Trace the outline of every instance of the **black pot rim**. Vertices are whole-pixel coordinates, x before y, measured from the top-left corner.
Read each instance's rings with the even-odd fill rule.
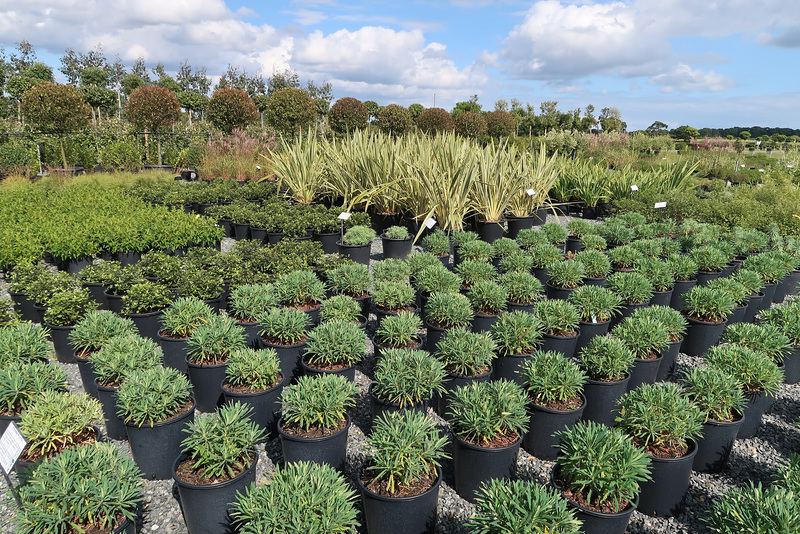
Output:
[[[573,336],[561,336],[550,334],[546,332],[542,333],[543,337],[547,337],[555,339],[562,339],[564,340],[577,338],[580,334],[580,328],[576,328],[577,333]]]
[[[609,323],[610,323],[611,319],[610,318],[604,321],[598,321],[594,322],[580,321],[581,326],[582,325],[603,325]]]
[[[707,424],[711,426],[721,427],[726,426],[734,426],[739,425],[743,423],[745,419],[745,413],[736,411],[735,414],[738,415],[738,418],[732,421],[720,421],[712,419],[708,419],[702,424]]]
[[[451,434],[454,440],[458,442],[462,446],[468,449],[485,452],[494,453],[500,453],[505,452],[521,445],[523,439],[524,433],[520,432],[518,435],[518,439],[513,443],[504,447],[498,448],[490,448],[477,446],[465,441],[461,438],[460,438],[456,432],[451,430]]]
[[[310,365],[306,362],[306,355],[304,354],[300,360],[301,366],[305,369],[309,369],[315,373],[326,374],[340,374],[345,372],[355,367],[356,364],[351,365],[341,369],[333,370],[326,370],[317,368]]]
[[[65,326],[61,325],[53,325],[48,322],[45,322],[45,326],[50,329],[53,330],[61,330],[61,331],[74,329],[74,325],[69,325]]]
[[[369,243],[358,245],[352,245],[344,244],[340,239],[338,242],[337,240],[337,245],[344,248],[360,248],[367,247],[371,246],[371,243]]]
[[[593,517],[619,518],[630,514],[638,508],[639,496],[638,494],[633,502],[623,511],[611,514],[599,512],[586,508],[571,500],[567,499],[560,487],[555,482],[555,476],[557,471],[560,471],[561,466],[556,462],[550,472],[550,483],[568,502],[572,506],[579,510],[580,512]]]
[[[380,350],[395,348],[382,345],[376,341],[377,333],[370,338],[374,346],[377,346]],[[420,348],[422,344],[422,340],[419,335],[415,335],[418,345],[411,347],[407,350],[415,350]]]
[[[291,441],[301,441],[307,443],[317,443],[332,440],[341,436],[342,433],[347,433],[351,427],[352,421],[349,414],[345,413],[345,415],[347,422],[346,426],[341,430],[333,434],[316,438],[305,438],[294,436],[283,431],[282,424],[284,417],[280,417],[277,423],[277,430],[281,439],[287,439]]]
[[[463,375],[447,371],[446,370],[447,377],[453,378],[470,379],[484,378],[492,374],[495,366],[490,366],[489,370],[485,373],[478,375]]]
[[[533,401],[529,401],[527,405],[536,407],[537,410],[547,413],[554,414],[561,414],[566,415],[575,413],[585,408],[587,401],[585,396],[583,392],[579,393],[579,394],[583,402],[579,407],[569,410],[556,410],[542,406],[538,404]]]
[[[413,501],[421,498],[435,491],[438,491],[443,478],[441,467],[436,469],[438,474],[436,482],[429,488],[423,492],[417,495],[402,497],[398,497],[384,496],[373,492],[367,488],[361,481],[361,473],[368,460],[364,460],[359,466],[357,470],[356,483],[360,491],[367,495],[371,498],[377,500],[396,503]]]
[[[587,378],[587,384],[602,386],[607,386],[618,385],[625,382],[630,381],[631,373],[629,372],[624,379],[610,382],[606,381],[602,381],[594,380],[590,378]]]
[[[178,416],[175,416],[166,420],[153,423],[152,426],[145,424],[139,425],[132,423],[125,422],[123,417],[123,420],[126,428],[156,428],[179,422],[184,419],[189,417],[194,414],[196,407],[196,399],[191,394],[190,397],[192,404],[188,411]]]
[[[190,336],[188,336],[184,338],[175,338],[163,336],[162,333],[166,330],[162,328],[158,330],[157,334],[157,338],[161,341],[174,342],[179,342],[188,340]]]
[[[375,383],[374,381],[370,383],[368,389],[368,393],[371,399],[385,406],[400,408],[400,403],[395,403],[379,397],[373,392],[373,387]],[[409,405],[401,407],[403,409],[411,409],[423,406],[426,401],[430,400],[430,398],[425,400]]]
[[[126,313],[125,315],[130,318],[142,318],[153,317],[163,313],[164,309],[163,309],[155,311],[146,313]]]
[[[651,462],[655,462],[668,464],[671,463],[676,463],[693,459],[696,455],[699,449],[695,440],[691,438],[687,438],[687,443],[689,446],[689,451],[681,457],[675,458],[663,458],[657,457],[647,454],[651,461]]]
[[[258,450],[255,447],[251,450],[254,456],[252,461],[250,467],[235,477],[226,481],[204,485],[198,485],[187,482],[179,478],[176,473],[177,465],[184,460],[189,456],[186,452],[181,452],[174,461],[172,467],[172,479],[180,486],[196,490],[213,490],[217,488],[224,487],[234,484],[246,476],[256,468],[259,458]]]
[[[285,345],[275,344],[268,342],[264,340],[263,336],[258,336],[265,347],[272,348],[291,349],[300,348],[306,345],[307,341],[302,342],[297,344],[289,345]]]
[[[395,242],[403,242],[410,241],[414,238],[411,234],[409,237],[400,239],[394,238],[390,238],[385,236],[385,233],[384,233],[380,235],[381,239],[386,241]]]
[[[225,388],[225,382],[227,381],[227,377],[223,379],[220,384],[220,389],[227,395],[234,397],[249,398],[256,397],[270,393],[283,386],[285,381],[284,375],[278,371],[281,378],[279,382],[275,385],[265,390],[249,393],[241,393],[233,392]]]
[[[217,368],[227,366],[227,361],[219,364],[198,364],[193,362],[189,360],[188,354],[184,359],[189,367],[200,368]]]

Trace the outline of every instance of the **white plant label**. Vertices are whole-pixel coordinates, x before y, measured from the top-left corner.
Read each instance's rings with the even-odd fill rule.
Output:
[[[638,185],[634,185],[636,184],[632,185],[631,184],[630,189],[635,192],[639,190]]]
[[[654,204],[654,208],[657,209],[665,208],[667,206],[667,202],[658,202]]]
[[[351,216],[352,214],[348,212],[343,212],[338,215],[338,219],[343,220],[348,220]]]
[[[437,222],[434,218],[430,217],[424,221],[424,225],[429,229],[432,229],[437,223]]]
[[[14,422],[11,422],[0,438],[0,465],[5,473],[9,473],[14,464],[24,449],[27,443],[25,439]]]
[[[534,196],[536,193],[537,192],[533,189],[527,189],[526,192],[529,196]]]

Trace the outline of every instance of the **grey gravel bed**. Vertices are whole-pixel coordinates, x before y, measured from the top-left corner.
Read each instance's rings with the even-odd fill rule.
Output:
[[[756,437],[735,441],[728,467],[720,474],[692,474],[690,487],[681,513],[673,518],[653,518],[634,511],[628,530],[629,534],[696,534],[709,532],[702,521],[713,502],[732,488],[744,485],[749,481],[768,483],[774,476],[777,468],[792,452],[800,451],[800,430],[795,426],[800,410],[800,385],[782,385],[773,406],[764,417]],[[144,504],[139,532],[186,533],[173,480],[160,481],[145,481]],[[368,340],[368,354],[356,371],[356,382],[360,395],[356,406],[351,412],[352,424],[347,443],[347,463],[343,473],[354,484],[356,469],[367,456],[366,437],[369,431],[370,407],[367,391],[374,366],[373,348]],[[452,460],[444,461],[443,483],[440,491],[437,532],[452,534],[469,532],[465,524],[474,511],[474,506],[458,496],[454,490]],[[539,460],[521,450],[518,458],[517,477],[532,483],[547,484],[553,463]],[[259,446],[258,480],[264,482],[282,459],[279,439],[275,438]],[[0,532],[14,532],[11,525],[15,504],[6,490],[0,497]],[[67,370],[70,391],[82,393],[83,389],[76,364],[59,364]],[[678,356],[678,371],[702,364],[702,357]],[[375,239],[372,250],[372,260],[382,259],[380,239]],[[429,415],[436,420],[443,433],[447,431],[447,424],[430,409]],[[129,456],[130,450],[126,441],[114,441]],[[374,333],[374,315],[367,329],[369,335]],[[223,241],[223,251],[229,250],[232,240]],[[562,216],[558,221],[565,225],[569,219]],[[367,532],[363,525],[357,532]],[[3,295],[8,285],[3,284]]]

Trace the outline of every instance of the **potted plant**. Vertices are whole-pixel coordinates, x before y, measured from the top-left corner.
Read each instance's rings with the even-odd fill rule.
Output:
[[[602,236],[594,234],[587,234],[581,238],[581,245],[583,250],[594,250],[602,252],[606,251],[608,247],[607,242]]]
[[[698,267],[695,261],[690,256],[675,253],[668,256],[665,260],[673,274],[675,281],[673,289],[673,293],[669,305],[678,311],[682,311],[685,305],[684,294],[697,285],[697,279]]]
[[[450,271],[438,262],[434,264],[423,268],[414,274],[412,281],[412,285],[416,289],[418,300],[418,307],[424,311],[427,303],[427,299],[435,292],[459,293],[462,283],[461,278],[455,273]]]
[[[579,354],[579,360],[588,377],[584,392],[587,399],[587,407],[584,412],[583,419],[597,422],[604,425],[611,426],[615,424],[618,401],[626,391],[630,375],[630,371],[634,364],[635,356],[622,339],[606,336],[596,336]]]
[[[184,297],[196,297],[210,305],[217,312],[227,304],[223,301],[223,293],[224,293],[222,276],[218,273],[216,269],[210,268],[203,265],[188,265],[181,274],[176,286],[177,296]],[[227,295],[224,299],[227,300]]]
[[[497,345],[489,332],[476,333],[468,331],[466,327],[454,327],[446,332],[437,346],[434,356],[440,360],[444,365],[447,376],[444,386],[447,391],[438,398],[438,411],[440,415],[447,416],[449,399],[456,388],[477,381],[486,381],[490,379],[492,371],[492,363]]]
[[[634,352],[635,358],[634,365],[631,369],[628,387],[629,391],[637,388],[642,384],[655,382],[663,358],[662,353],[670,341],[670,336],[666,326],[657,320],[646,316],[631,316],[622,321],[613,329],[612,334],[625,342],[626,346]]]
[[[740,385],[736,378],[720,369],[712,367],[699,367],[688,370],[683,380],[683,387],[687,395],[701,411],[703,422],[701,436],[696,438],[698,451],[693,462],[693,470],[698,472],[715,473],[722,471],[727,464],[733,443],[744,420],[743,412],[746,401]]]
[[[42,263],[23,263],[18,265],[12,270],[8,279],[9,285],[9,294],[14,303],[15,310],[18,312],[23,320],[27,321],[38,322],[40,318],[34,308],[34,299],[31,292],[34,282],[40,277],[46,275],[47,270]]]
[[[29,290],[30,296],[34,302],[33,306],[37,313],[36,322],[44,323],[44,315],[51,299],[55,295],[62,292],[78,289],[79,284],[76,278],[68,273],[59,271],[55,272],[46,272],[32,281]]]
[[[156,340],[160,326],[160,319],[164,309],[168,307],[172,300],[169,290],[165,287],[148,281],[130,285],[123,297],[124,308],[123,313],[134,322],[141,336]]]
[[[260,325],[261,347],[274,349],[279,356],[281,372],[284,377],[284,384],[290,384],[300,373],[300,361],[301,355],[305,348],[308,336],[307,330],[311,324],[310,316],[301,310],[292,308],[272,308],[256,316]]]
[[[536,315],[520,311],[505,313],[491,328],[491,334],[497,345],[497,356],[493,364],[493,377],[496,381],[502,378],[522,384],[523,378],[520,374],[520,370],[531,354],[535,353],[542,340],[543,326],[540,320]]]
[[[508,298],[508,291],[502,286],[493,280],[488,279],[477,281],[468,292],[467,296],[471,304],[474,311],[473,318],[471,322],[472,330],[476,332],[489,331],[494,323],[499,320],[500,316],[506,309]]]
[[[370,309],[370,291],[373,281],[369,269],[366,265],[358,264],[347,264],[331,270],[327,272],[328,286],[337,294],[341,294],[349,296],[358,302],[362,309],[362,314],[365,318],[368,317]]]
[[[529,431],[525,434],[522,445],[524,449],[537,458],[553,461],[557,458],[559,441],[554,432],[569,428],[580,419],[586,406],[586,399],[582,392],[587,380],[586,374],[574,360],[556,352],[543,352],[539,351],[524,362],[520,372],[523,386],[528,396]]]
[[[462,286],[462,290],[468,290],[477,282],[483,280],[491,280],[495,278],[497,273],[494,267],[491,263],[478,259],[480,260],[464,260],[458,264],[454,270],[461,278]]]
[[[227,530],[230,524],[229,515],[238,494],[254,482],[258,455],[255,445],[263,438],[263,433],[250,418],[252,409],[240,403],[223,405],[212,415],[201,418],[189,424],[185,431],[186,436],[181,444],[183,453],[174,460],[172,477],[177,486],[183,515],[188,531],[193,534],[209,534]]]
[[[122,298],[130,287],[135,284],[141,283],[146,281],[139,268],[134,265],[129,265],[113,273],[113,278],[110,278],[104,286],[104,295],[107,301],[109,310],[119,314],[123,313],[124,304]]]
[[[256,348],[260,346],[259,326],[257,317],[269,309],[278,305],[278,301],[272,284],[267,283],[263,284],[246,284],[238,286],[231,292],[227,310],[229,315],[236,320],[239,325],[244,327],[248,338],[246,342],[249,347]]]
[[[510,479],[515,472],[518,453],[523,434],[527,429],[526,395],[518,384],[504,380],[473,383],[458,387],[451,396],[448,414],[453,434],[453,457],[455,476],[455,488],[458,494],[470,502],[474,502],[481,483],[493,479]]]
[[[362,360],[366,352],[366,344],[365,335],[361,328],[353,322],[341,321],[330,321],[322,324],[309,333],[305,352],[301,360],[301,364],[306,374],[317,374],[334,373],[341,374],[350,380],[355,381],[355,364]]]
[[[692,466],[697,450],[695,439],[700,436],[703,418],[700,409],[684,392],[678,384],[668,383],[646,384],[625,394],[620,401],[619,428],[631,437],[636,445],[642,447],[651,459],[651,480],[643,483],[637,508],[643,514],[660,517],[670,517],[676,515],[689,485]]]
[[[538,229],[524,229],[520,230],[515,239],[520,246],[522,250],[530,252],[531,248],[536,245],[549,244],[548,238],[546,234]]]
[[[612,269],[608,256],[596,249],[589,249],[578,252],[573,258],[583,264],[585,272],[583,282],[586,285],[594,285],[605,286],[607,277],[611,273]]]
[[[605,532],[609,534],[622,534],[626,532],[630,517],[637,506],[641,484],[650,478],[650,458],[633,441],[630,437],[618,429],[611,429],[590,421],[581,421],[572,427],[558,433],[560,454],[551,474],[551,484],[568,500],[568,504],[577,511],[576,516],[583,526],[582,532]]]
[[[425,324],[427,331],[427,346],[430,351],[435,351],[445,332],[452,328],[470,325],[473,315],[472,306],[468,298],[464,295],[459,293],[435,292],[428,299],[425,310]]]
[[[384,413],[376,420],[368,443],[374,453],[358,469],[356,481],[362,496],[366,523],[368,531],[389,534],[419,534],[432,531],[436,524],[439,488],[442,478],[440,460],[447,457],[444,449],[447,441],[445,437],[441,437],[434,421],[422,413],[414,411]]]
[[[530,274],[530,272],[533,267],[533,260],[530,255],[522,251],[518,251],[508,256],[501,258],[497,263],[498,268],[501,273],[516,272],[521,272]]]
[[[607,287],[622,298],[622,308],[619,314],[614,316],[611,321],[612,328],[621,321],[635,312],[636,310],[648,306],[652,297],[654,288],[648,279],[642,274],[635,272],[617,272],[608,277]]]
[[[302,310],[310,316],[312,326],[319,323],[319,309],[321,301],[326,298],[325,286],[312,271],[296,270],[279,276],[274,285],[276,295],[279,301],[283,306]]]
[[[706,245],[693,249],[690,253],[692,258],[698,266],[697,281],[697,285],[701,286],[706,284],[707,282],[720,276],[724,267],[728,264],[728,256],[720,249],[712,245]]]
[[[460,244],[456,249],[454,259],[454,266],[458,266],[462,261],[469,260],[480,260],[490,262],[493,256],[493,249],[491,244],[485,241],[478,239],[473,239]]]
[[[580,316],[578,308],[568,301],[557,299],[555,300],[540,300],[535,307],[535,313],[543,323],[544,327],[542,350],[560,352],[569,358],[574,354],[580,332],[579,328]]]
[[[765,295],[760,291],[764,287],[763,280],[759,274],[754,271],[744,268],[740,268],[729,277],[746,288],[748,295],[747,306],[743,316],[741,322],[753,322],[756,316],[761,310],[761,305]]]
[[[21,413],[44,391],[67,391],[67,373],[63,368],[44,362],[5,362],[0,369],[0,437],[12,421],[19,425]]]
[[[404,282],[408,283],[411,272],[410,267],[406,261],[395,259],[385,259],[375,262],[372,266],[373,279],[375,283],[382,282]]]
[[[244,329],[229,317],[214,314],[208,321],[196,327],[187,341],[187,362],[189,379],[192,383],[194,394],[198,409],[204,412],[212,412],[222,398],[222,391],[220,385],[224,379],[228,359],[233,351],[245,347],[246,337]]]
[[[595,225],[583,219],[574,219],[568,222],[567,227],[569,233],[567,239],[565,253],[577,252],[583,249],[581,241],[584,236],[592,234],[596,230]]]
[[[710,347],[717,343],[725,327],[727,317],[732,313],[734,302],[730,294],[722,288],[696,286],[684,295],[685,303],[683,313],[688,322],[687,332],[681,347],[681,351],[691,356],[702,354]]]
[[[688,323],[685,317],[678,311],[666,306],[654,305],[639,310],[632,315],[632,317],[643,317],[651,319],[666,327],[669,337],[669,341],[666,347],[661,351],[662,359],[656,379],[656,381],[664,381],[674,378],[675,363]]]
[[[551,263],[548,267],[548,271],[550,276],[546,285],[548,298],[566,300],[571,292],[575,290],[583,281],[586,274],[585,266],[582,262],[572,259],[568,259],[562,261]]]
[[[48,362],[49,346],[46,328],[42,328],[31,322],[24,321],[18,323],[0,327],[0,364],[4,365],[16,363]]]
[[[743,414],[745,419],[740,428],[736,438],[744,439],[752,437],[756,434],[764,412],[771,406],[780,384],[783,380],[783,372],[766,354],[738,345],[712,346],[704,356],[709,366],[720,369],[737,379],[744,393],[747,403],[744,409]]]
[[[345,461],[347,436],[351,421],[346,409],[355,405],[356,385],[341,375],[329,374],[312,376],[300,376],[294,384],[284,387],[281,396],[282,415],[278,422],[278,432],[280,436],[284,463],[310,461],[329,465],[336,469],[341,469]]]
[[[50,332],[56,358],[63,363],[75,363],[75,358],[69,342],[69,335],[79,321],[91,310],[97,309],[98,304],[91,297],[88,289],[82,288],[63,291],[58,291],[50,297],[48,307],[44,315],[44,324]]]
[[[784,335],[779,328],[773,325],[767,324],[738,323],[733,325],[728,325],[723,332],[720,341],[724,343],[736,344],[765,353],[780,367],[784,367],[785,357],[791,348],[788,336]]]
[[[575,351],[579,351],[584,347],[597,335],[605,335],[609,329],[611,318],[622,309],[622,298],[608,288],[595,285],[585,285],[577,288],[569,296],[568,301],[578,309],[580,317],[579,327],[580,333],[576,346]]]
[[[395,225],[388,228],[381,234],[381,238],[383,249],[384,258],[404,259],[410,254],[411,250],[413,237],[405,226],[399,226]]]
[[[788,338],[790,346],[789,352],[784,359],[785,382],[788,384],[794,384],[800,381],[800,339],[800,308],[792,300],[792,304],[773,307],[760,313],[759,317],[762,324],[774,326],[783,334]]]
[[[320,318],[321,324],[332,321],[342,321],[356,323],[363,331],[366,326],[366,318],[363,316],[361,306],[353,299],[345,295],[335,295],[322,302],[320,310]]]
[[[415,304],[416,298],[414,290],[407,282],[393,281],[377,282],[373,294],[373,302],[375,303],[377,323],[379,325],[384,317],[397,314],[402,311],[414,312],[418,309]]]
[[[98,351],[92,355],[91,361],[98,393],[98,399],[102,405],[107,434],[111,439],[123,440],[127,439],[125,424],[117,409],[117,392],[128,374],[134,371],[152,368],[161,365],[161,354],[156,343],[151,339],[129,334],[121,336],[114,336]]]
[[[161,328],[158,332],[157,338],[164,355],[164,365],[176,369],[185,374],[189,371],[186,361],[187,351],[187,341],[197,327],[211,320],[214,313],[210,306],[198,298],[194,297],[179,297],[172,302],[169,307],[165,309],[161,315]]]
[[[341,254],[350,258],[357,263],[367,265],[369,264],[371,244],[376,235],[374,230],[367,226],[357,225],[348,229],[344,234],[341,240],[337,242],[338,252]]]
[[[638,250],[630,245],[622,245],[608,251],[608,256],[612,264],[612,268],[615,272],[624,271],[632,271],[636,265],[644,259],[644,255]]]
[[[101,406],[97,400],[85,394],[78,394],[51,390],[42,392],[20,415],[20,430],[27,443],[14,467],[18,474],[25,474],[35,462],[53,457],[71,447],[89,445],[97,441],[99,433],[96,424],[104,418]]]
[[[742,323],[748,306],[748,301],[750,297],[748,288],[732,277],[721,277],[710,281],[705,285],[717,288],[722,288],[730,294],[734,302],[734,307],[727,321],[727,325],[731,325],[735,323]]]
[[[194,420],[195,404],[190,394],[191,385],[185,375],[172,368],[157,366],[129,372],[117,393],[118,414],[124,423],[133,458],[143,475],[150,479],[171,479],[174,460],[181,450],[180,445],[184,429]]]
[[[143,498],[144,485],[137,466],[112,443],[96,443],[90,446],[68,449],[56,457],[42,462],[27,481],[19,487],[19,494],[22,505],[14,519],[19,532],[31,533],[38,532],[135,532],[136,517]]]
[[[547,243],[533,245],[529,250],[529,254],[532,259],[532,272],[539,280],[545,286],[549,280],[549,273],[548,268],[551,264],[562,261],[564,257],[563,251]]]
[[[238,402],[253,407],[253,420],[266,437],[274,435],[276,431],[277,415],[279,408],[278,400],[284,381],[280,371],[280,363],[276,352],[272,349],[256,350],[249,347],[234,350],[230,355],[221,388],[225,402],[230,403]]]
[[[421,341],[419,335],[419,331],[422,326],[422,322],[416,314],[409,312],[400,312],[396,315],[386,317],[377,329],[372,341],[375,348],[375,357],[378,358],[384,349],[388,348],[405,349],[415,349],[421,347]]]
[[[451,241],[449,236],[443,231],[438,229],[425,236],[422,240],[422,249],[436,256],[441,261],[444,266],[448,266],[450,261],[451,245]]]
[[[434,394],[444,393],[443,381],[446,375],[443,363],[425,351],[402,349],[386,349],[375,367],[373,380],[369,388],[369,395],[371,400],[373,421],[386,412],[413,409],[424,413]]]
[[[508,293],[507,307],[509,311],[517,310],[532,313],[535,303],[542,295],[543,286],[539,280],[529,272],[513,271],[508,271],[498,277],[498,283],[505,288]]]
[[[244,491],[238,494],[231,513],[236,531],[242,534],[260,534],[266,532],[348,532],[360,525],[356,520],[358,512],[353,503],[356,495],[342,475],[328,465],[308,462],[299,462],[276,467],[274,475],[264,484],[248,486]]]
[[[560,249],[563,254],[565,251],[565,243],[568,236],[568,232],[559,222],[551,222],[541,225],[541,231],[546,238],[546,242],[548,242],[555,247]]]
[[[653,287],[653,295],[650,301],[650,305],[659,305],[668,306],[670,303],[675,283],[674,275],[668,264],[660,259],[652,258],[646,258],[637,264],[634,271],[645,276],[650,282]]]

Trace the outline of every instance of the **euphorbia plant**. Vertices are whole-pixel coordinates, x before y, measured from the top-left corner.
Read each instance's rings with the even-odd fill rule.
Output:
[[[634,352],[628,348],[625,342],[621,339],[606,335],[594,337],[586,347],[580,352],[579,359],[590,379],[597,381],[612,382],[624,379],[629,373],[631,368],[634,364],[635,358]]]
[[[344,376],[333,374],[325,374],[314,376],[300,376],[294,384],[284,388],[281,394],[281,401],[283,418],[282,427],[306,431],[319,431],[323,435],[328,435],[336,431],[345,421],[347,409],[355,405],[356,387],[354,383],[348,380]]]
[[[67,374],[64,368],[44,362],[10,362],[0,368],[0,415],[17,416],[31,404],[42,391],[66,391],[67,385]]]
[[[659,357],[661,351],[670,343],[670,335],[665,325],[649,317],[627,317],[612,330],[613,335],[623,340],[628,348],[632,350],[638,359],[653,359]]]
[[[316,276],[313,272],[300,270],[287,273],[279,277],[274,284],[276,294],[280,302],[285,306],[296,308],[305,309],[316,307],[324,299],[326,294],[324,285]]]
[[[505,288],[508,293],[508,300],[513,303],[520,304],[532,304],[538,300],[541,296],[543,287],[541,281],[529,272],[514,271],[510,271],[498,276],[498,283]]]
[[[0,328],[0,365],[7,365],[15,362],[19,363],[46,362],[49,354],[49,342],[47,338],[48,330],[30,322],[24,321]]]
[[[210,306],[201,300],[195,297],[179,297],[173,301],[169,307],[165,309],[161,317],[162,333],[166,336],[176,338],[189,338],[197,327],[210,321],[214,315],[214,313]]]
[[[230,389],[240,390],[246,392],[255,392],[264,391],[276,385],[281,380],[280,365],[277,353],[272,349],[255,350],[249,347],[234,350],[228,359],[228,364],[225,371],[225,381],[223,385]]]
[[[328,284],[336,293],[347,295],[354,298],[361,298],[369,295],[372,284],[372,278],[368,266],[356,263],[345,265],[327,272]]]
[[[466,326],[471,320],[473,315],[472,306],[469,300],[465,295],[458,293],[452,293],[434,292],[429,298],[425,308],[425,316],[428,324],[441,328],[451,328],[461,326]]]
[[[625,304],[640,304],[647,303],[652,297],[654,288],[648,279],[642,274],[635,272],[617,272],[608,277],[608,288],[620,296]]]
[[[372,294],[373,301],[377,307],[384,311],[391,312],[397,312],[403,310],[410,311],[414,309],[415,297],[413,288],[405,282],[378,282]]]
[[[94,373],[98,384],[108,387],[119,387],[124,381],[128,373],[138,370],[148,369],[160,365],[162,354],[157,344],[151,339],[129,334],[121,336],[115,336],[109,339],[102,348],[93,354],[91,360]]]
[[[311,324],[310,316],[301,310],[290,308],[272,308],[257,316],[258,323],[261,325],[260,335],[266,341],[270,343],[282,345],[292,345],[304,342],[307,338],[307,329]]]
[[[43,392],[37,398],[21,415],[20,431],[28,442],[22,459],[34,461],[41,458],[49,458],[69,447],[81,444],[90,444],[97,440],[93,426],[103,418],[102,409],[99,402],[85,394],[76,394],[51,390]]]
[[[534,353],[541,343],[543,330],[543,324],[536,315],[521,311],[513,311],[503,315],[491,326],[491,333],[498,346],[498,353],[503,356],[529,354]]]
[[[501,313],[506,309],[508,300],[508,291],[502,286],[492,280],[479,280],[472,286],[467,295],[476,314],[491,315],[497,315]]]
[[[137,330],[132,320],[118,315],[108,310],[93,310],[88,312],[75,326],[69,334],[69,341],[74,348],[78,356],[83,357],[100,349],[108,340],[117,335],[136,334]]]
[[[339,321],[329,321],[320,325],[309,333],[305,355],[306,363],[316,368],[325,369],[335,369],[353,366],[364,357],[366,350],[366,339],[363,330],[353,322]]]
[[[776,364],[781,365],[786,355],[791,348],[790,341],[788,337],[782,333],[778,327],[770,324],[736,323],[727,326],[721,337],[722,342],[744,346],[748,348],[766,353]]]
[[[712,367],[697,367],[689,370],[683,380],[683,387],[686,393],[698,407],[703,415],[704,422],[710,420],[724,422],[729,422],[734,420],[743,412],[746,402],[740,383],[735,377],[720,369]]]
[[[541,300],[536,303],[535,310],[536,315],[540,318],[544,326],[544,332],[550,335],[567,337],[575,335],[580,321],[580,314],[578,308],[566,300],[556,299],[550,299],[546,300]]]
[[[608,321],[622,309],[622,298],[608,288],[594,285],[586,285],[577,288],[570,294],[567,300],[577,308],[579,312],[581,321],[589,323],[595,323]]]
[[[362,309],[359,303],[347,295],[335,295],[321,302],[320,315],[321,323],[338,320],[356,323],[363,326]]]
[[[382,347],[389,348],[413,348],[419,345],[418,336],[419,330],[422,326],[422,322],[416,314],[404,311],[395,315],[384,318],[381,323],[376,332],[375,339]]]
[[[151,427],[158,423],[174,418],[183,409],[188,410],[191,405],[190,399],[191,385],[185,375],[175,369],[159,366],[134,370],[128,373],[124,382],[117,392],[117,400],[118,412],[126,424],[141,427],[146,425]]]
[[[719,288],[703,286],[695,286],[684,295],[685,306],[683,311],[687,316],[701,321],[718,323],[724,321],[732,312],[734,307],[734,303],[733,299],[729,293],[723,289]]]

